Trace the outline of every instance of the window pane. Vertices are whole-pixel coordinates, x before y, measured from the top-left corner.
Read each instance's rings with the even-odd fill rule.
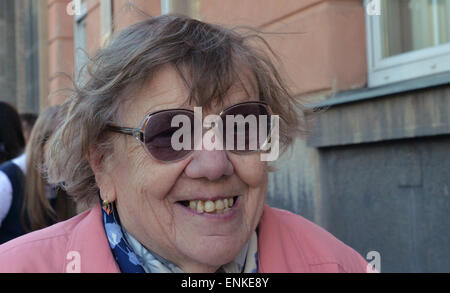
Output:
[[[382,51],[383,57],[387,57],[411,51],[418,50],[443,44],[450,42],[450,0],[382,0],[381,2],[382,43],[383,41]]]

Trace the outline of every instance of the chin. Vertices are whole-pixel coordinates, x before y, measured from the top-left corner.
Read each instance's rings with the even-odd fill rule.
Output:
[[[203,236],[200,241],[190,247],[185,253],[189,258],[198,263],[217,268],[234,260],[241,250],[246,242],[248,238],[243,236],[239,237],[234,236]]]

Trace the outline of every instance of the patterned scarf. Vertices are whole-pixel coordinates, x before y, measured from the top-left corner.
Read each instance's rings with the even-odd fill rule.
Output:
[[[121,226],[119,216],[115,208],[112,208],[112,212],[108,215],[102,208],[103,221],[105,230],[110,247],[117,263],[122,273],[184,273],[179,267],[154,253],[149,251]],[[250,240],[246,243],[240,253],[236,256],[235,260],[220,267],[217,272],[230,273],[258,273],[257,233],[254,231],[251,236]]]

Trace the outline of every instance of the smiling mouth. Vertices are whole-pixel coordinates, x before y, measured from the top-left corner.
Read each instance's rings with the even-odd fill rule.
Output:
[[[178,201],[177,203],[189,208],[194,211],[200,214],[205,213],[216,214],[220,214],[228,212],[235,204],[237,200],[238,196],[231,197],[222,199],[212,200],[198,200],[182,201]]]

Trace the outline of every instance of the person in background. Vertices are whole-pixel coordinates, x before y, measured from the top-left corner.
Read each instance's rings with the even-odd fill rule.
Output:
[[[20,116],[21,121],[22,125],[23,134],[25,139],[25,144],[27,144],[29,140],[30,135],[34,125],[38,117],[39,116],[33,113],[21,113]]]
[[[6,217],[9,212],[11,206],[13,185],[14,185],[14,190],[19,194],[21,193],[23,188],[25,179],[24,175],[26,167],[26,156],[22,153],[25,146],[25,142],[23,134],[19,115],[16,110],[12,106],[5,102],[0,101],[0,230],[1,228],[2,220]]]
[[[4,211],[8,206],[8,209],[0,214],[0,244],[20,236],[28,232],[44,228],[74,215],[74,205],[64,192],[47,184],[46,176],[43,172],[44,156],[47,142],[61,120],[58,114],[59,107],[55,106],[47,109],[39,116],[33,129],[30,136],[29,142],[26,148],[26,168],[22,169],[11,169],[11,164],[8,162],[0,166],[0,170],[4,172],[7,177],[0,181],[0,200]]]
[[[0,164],[15,158],[19,156],[23,152],[25,145],[24,135],[23,135],[20,118],[18,113],[12,106],[5,102],[0,101]]]

